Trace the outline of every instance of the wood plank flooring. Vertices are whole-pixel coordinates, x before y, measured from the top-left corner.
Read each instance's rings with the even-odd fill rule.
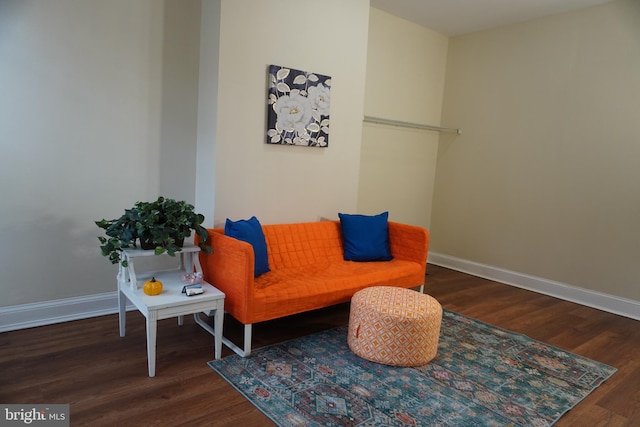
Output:
[[[119,338],[117,314],[0,334],[0,403],[71,403],[71,426],[267,426],[275,425],[205,364],[213,358],[213,339],[188,317],[181,328],[171,319],[160,321],[158,331],[156,378],[147,377],[145,329],[144,317],[135,311],[127,313],[127,336]],[[618,372],[560,420],[557,426],[640,426],[640,322],[429,264],[427,271],[427,292],[438,299],[446,308],[585,356],[618,368]],[[254,326],[254,347],[293,338],[347,323],[349,305],[341,305]],[[227,316],[225,326],[226,334],[240,342],[241,325]],[[227,348],[223,348],[223,356],[232,353]]]

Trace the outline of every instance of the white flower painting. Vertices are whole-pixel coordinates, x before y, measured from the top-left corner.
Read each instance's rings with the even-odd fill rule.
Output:
[[[267,144],[298,145],[316,147],[327,147],[329,142],[329,125],[331,77],[270,64],[269,69],[268,107],[267,122]]]

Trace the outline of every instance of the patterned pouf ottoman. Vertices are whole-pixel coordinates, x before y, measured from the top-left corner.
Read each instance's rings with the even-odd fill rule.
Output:
[[[436,299],[428,295],[409,289],[387,286],[376,286],[363,289],[354,294],[351,301],[348,335],[348,345],[355,354],[370,361],[397,366],[418,366],[426,364],[436,356],[442,317],[442,307]]]

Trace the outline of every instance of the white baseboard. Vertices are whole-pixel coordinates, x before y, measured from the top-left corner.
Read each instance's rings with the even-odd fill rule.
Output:
[[[105,315],[117,313],[118,309],[117,291],[113,292],[34,303],[4,307],[0,307],[0,332],[22,329]],[[128,304],[127,310],[135,309],[134,305]]]
[[[632,300],[576,287],[542,278],[502,269],[446,255],[430,252],[428,262],[433,264],[525,289],[548,295],[634,319],[640,320],[640,301]],[[0,307],[0,332],[10,331],[118,313],[117,292],[112,292],[57,300],[4,307]],[[130,302],[127,307],[127,311],[136,309]],[[428,293],[428,280],[426,286]]]
[[[429,263],[506,284],[544,294],[598,309],[637,320],[640,320],[640,302],[603,293],[577,287],[562,283],[478,263],[442,254],[430,252],[428,256]],[[428,280],[426,286],[428,293]]]

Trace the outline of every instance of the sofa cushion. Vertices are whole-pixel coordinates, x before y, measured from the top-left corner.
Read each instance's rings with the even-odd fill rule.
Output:
[[[270,271],[268,260],[267,246],[261,225],[256,217],[254,216],[247,220],[230,221],[227,217],[225,224],[225,235],[250,243],[253,247],[254,253],[254,276],[256,277]]]
[[[269,273],[255,279],[255,292],[252,297],[251,312],[251,323],[267,320],[282,316],[282,312],[293,314],[349,301],[354,293],[368,286],[382,286],[413,287],[424,283],[424,268],[418,263],[397,258],[388,262],[357,262],[341,261],[330,263],[324,268],[317,266],[311,269],[305,268],[296,268],[274,269]]]
[[[281,268],[317,265],[336,261],[344,261],[340,225],[338,221],[322,221],[320,222],[312,222],[289,224],[263,225],[263,230],[267,244],[268,250],[269,264],[272,272]]]
[[[389,246],[388,227],[388,212],[384,212],[380,214],[371,216],[355,214],[349,214],[339,213],[342,230],[344,253],[344,259],[351,261],[388,261],[393,259]]]

